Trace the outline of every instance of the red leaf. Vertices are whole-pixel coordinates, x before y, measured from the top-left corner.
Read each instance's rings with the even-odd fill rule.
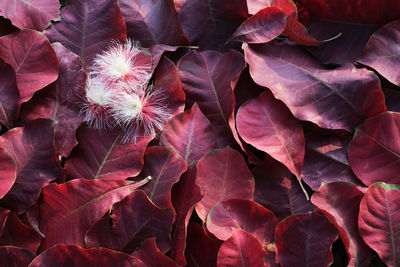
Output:
[[[268,90],[266,88],[259,85],[254,82],[250,75],[248,66],[244,69],[243,69],[241,73],[237,82],[234,87],[235,99],[236,105],[235,110],[236,110],[245,102],[253,98],[257,98],[260,94],[266,90]]]
[[[222,267],[228,266],[235,267],[245,267],[249,266],[260,267],[265,266],[263,267],[271,266],[265,261],[267,261],[266,257],[267,253],[262,247],[260,242],[251,234],[239,229],[233,229],[232,237],[231,237],[221,245],[218,255],[217,267]]]
[[[353,139],[350,144],[348,154],[350,165],[354,172],[362,182],[368,186],[376,182],[383,182],[396,184],[400,184],[400,145],[398,140],[400,133],[400,113],[386,112],[367,120],[361,128],[357,130]]]
[[[55,20],[59,14],[59,9],[60,5],[58,0],[37,0],[33,1],[15,0],[4,0],[0,2],[0,15],[1,15],[11,20],[14,25],[21,29],[27,28],[31,29],[40,30],[46,29],[51,20]]]
[[[400,186],[382,183],[377,183],[370,186],[360,203],[360,212],[358,220],[359,232],[366,243],[377,252],[381,259],[389,266],[398,266],[400,262]]]
[[[20,116],[24,121],[40,118],[46,118],[59,121],[55,128],[55,135],[56,149],[57,153],[65,157],[68,157],[72,149],[77,143],[75,136],[75,132],[83,120],[80,114],[82,98],[85,94],[83,90],[86,80],[86,75],[83,69],[82,63],[79,57],[65,48],[59,42],[52,45],[58,57],[60,64],[60,71],[58,80],[41,91],[36,93],[31,100],[22,106]]]
[[[197,162],[201,157],[213,149],[217,148],[217,143],[214,132],[212,131],[212,127],[209,121],[202,113],[196,105],[191,108],[191,109],[179,114],[170,120],[165,126],[160,138],[160,142],[163,146],[167,147],[171,146],[175,148],[178,153],[184,158],[187,163],[191,163],[193,161]]]
[[[265,249],[272,243],[274,242],[274,234],[278,221],[275,216],[271,211],[252,201],[241,199],[229,199],[218,203],[212,208],[207,216],[206,224],[208,231],[215,235],[218,239],[226,241],[233,235],[236,229],[244,230],[256,238]]]
[[[247,9],[246,0],[211,0],[207,1],[201,0],[175,0],[174,3],[180,19],[184,32],[189,39],[191,44],[199,46],[200,50],[221,50],[224,48],[224,44],[242,22],[247,19],[248,15]]]
[[[42,192],[42,196],[39,202],[39,210],[40,218],[39,227],[41,232],[46,235],[39,249],[40,252],[58,243],[84,245],[84,236],[87,230],[108,211],[113,203],[118,202],[134,190],[148,181],[148,180],[141,181],[137,183],[129,183],[125,181],[113,180],[95,180],[91,181],[82,179],[77,179],[61,185],[51,184],[44,188]]]
[[[178,267],[177,263],[173,261],[173,260],[166,256],[160,251],[156,245],[156,238],[149,238],[144,241],[142,246],[139,250],[132,254],[134,256],[141,260],[144,263],[148,266],[152,266],[173,267]]]
[[[139,259],[133,256],[103,248],[84,249],[76,245],[65,245],[57,244],[39,255],[32,261],[29,267],[36,267],[65,266],[105,266],[124,267],[128,266],[143,267],[147,266]]]
[[[349,183],[335,182],[336,183],[323,184],[320,188],[318,192],[314,193],[311,199],[314,205],[316,205],[332,223],[336,226],[339,231],[340,236],[346,248],[349,261],[348,266],[368,266],[372,258],[372,251],[365,243],[360,236],[358,226],[358,222],[359,204],[364,194],[355,186]]]
[[[322,65],[299,48],[283,43],[272,42],[264,45],[244,45],[246,60],[250,66],[250,72],[255,82],[270,89],[276,97],[284,102],[298,119],[311,121],[322,127],[330,129],[343,129],[351,131],[366,118],[373,116],[385,111],[384,98],[377,76],[364,69],[357,69],[352,65],[346,64],[339,68],[332,70],[325,70]]]
[[[197,175],[196,182],[201,188],[202,193],[204,193],[204,197],[195,207],[197,213],[202,220],[204,222],[209,211],[214,205],[221,201],[233,198],[244,199],[253,199],[254,187],[254,179],[245,162],[241,154],[235,150],[228,147],[227,148],[211,152],[200,159],[197,165]]]
[[[126,37],[126,26],[123,20],[118,4],[118,0],[69,0],[67,5],[61,10],[61,22],[52,24],[48,29],[44,31],[51,42],[59,42],[76,54],[81,57],[86,68],[90,67],[92,60],[97,53],[101,53],[109,45],[112,40],[123,41]]]
[[[316,213],[308,213],[290,216],[279,223],[276,229],[275,236],[275,243],[278,250],[279,261],[283,267],[288,266],[328,266],[333,260],[332,254],[330,250],[333,242],[337,239],[338,235],[337,229],[323,216]]]
[[[157,44],[164,44],[176,46],[183,45],[188,45],[188,40],[184,34],[174,7],[174,2],[171,0],[140,0],[136,1],[124,0],[119,0],[122,14],[126,23],[128,36],[140,42],[143,46],[148,47]]]
[[[400,47],[397,45],[400,41],[400,19],[384,26],[374,33],[370,38],[364,49],[359,62],[365,65],[372,67],[388,80],[400,87],[400,74],[396,70],[400,68]],[[399,13],[400,11],[400,4],[399,6]]]
[[[6,267],[13,267],[28,266],[31,261],[35,258],[35,254],[29,250],[21,248],[10,246],[4,246],[0,247],[0,265]]]
[[[15,182],[9,191],[0,202],[3,206],[20,213],[25,211],[37,201],[41,189],[51,181],[58,177],[59,173],[59,164],[55,154],[54,141],[54,128],[55,122],[47,119],[39,119],[29,123],[24,127],[15,128],[9,131],[0,137],[0,145],[10,156],[16,164],[17,170],[17,174]]]
[[[72,151],[71,156],[68,160],[65,167],[69,176],[73,178],[98,179],[115,180],[119,179],[123,180],[129,177],[138,175],[143,166],[143,157],[145,149],[150,140],[149,138],[145,139],[139,139],[135,144],[125,143],[122,142],[122,131],[113,130],[97,129],[82,127],[77,132],[78,146]]]
[[[19,109],[19,100],[20,98],[18,88],[17,89],[16,76],[14,70],[7,64],[0,59],[0,96],[1,94],[0,103],[0,122],[7,127],[11,128],[17,116],[17,113]]]
[[[267,7],[271,7],[275,1],[276,0],[247,0],[247,3],[249,14],[253,15],[254,14],[255,14],[262,9],[266,8]]]
[[[7,151],[1,148],[0,149],[0,199],[6,195],[7,193],[11,188],[15,181],[17,177],[17,169],[16,164],[13,159],[8,153]]]
[[[284,31],[286,24],[286,17],[284,13],[278,8],[274,7],[268,7],[259,11],[253,16],[248,19],[243,23],[240,26],[235,32],[231,38],[234,40],[238,40],[249,43],[265,43],[270,41],[280,35]]]
[[[297,119],[293,116],[285,105],[280,101],[275,99],[270,91],[265,91],[256,99],[249,100],[240,107],[237,114],[237,127],[240,135],[244,141],[265,152],[284,164],[290,171],[300,178],[301,170],[303,165],[305,146],[303,130]]]
[[[173,185],[178,182],[179,178],[186,170],[187,166],[184,160],[173,148],[154,147],[150,147],[145,150],[144,166],[142,171],[139,176],[134,179],[143,179],[146,177],[151,176],[151,181],[141,188],[147,195],[154,204],[162,208],[169,208],[173,211],[173,207],[171,201],[171,190]]]
[[[192,100],[196,101],[200,109],[209,120],[214,128],[216,135],[219,147],[222,148],[228,145],[232,145],[236,143],[233,137],[229,119],[233,118],[233,113],[235,102],[231,81],[236,78],[244,67],[244,63],[243,56],[234,50],[224,54],[213,51],[208,51],[200,52],[192,51],[181,58],[178,64],[179,74],[185,91]]]
[[[93,225],[87,232],[85,239],[87,247],[105,247],[127,253],[132,253],[138,248],[144,239],[152,237],[156,237],[158,246],[163,253],[167,251],[171,248],[169,232],[170,233],[174,217],[173,213],[168,210],[159,208],[153,204],[143,191],[139,190],[130,194],[121,201],[113,205],[111,209],[112,214],[104,217]]]
[[[262,205],[273,212],[279,220],[281,220],[288,216],[300,213],[304,213],[315,209],[311,202],[307,200],[303,191],[295,176],[282,164],[271,158],[267,158],[264,162],[259,165],[252,170],[256,181],[255,186],[254,198],[256,202]]]
[[[57,79],[59,64],[55,53],[49,42],[43,34],[39,32],[31,30],[23,30],[0,38],[0,57],[7,63],[11,65],[16,73],[17,86],[21,97],[20,101],[23,102],[29,100],[36,91],[45,87]]]
[[[203,197],[200,188],[196,183],[196,166],[193,162],[188,166],[188,170],[181,177],[179,181],[172,189],[172,202],[176,212],[175,222],[172,231],[172,235],[173,245],[171,253],[172,258],[181,266],[183,266],[187,264],[184,253],[185,253],[187,232],[188,223],[193,211],[194,205],[198,203]]]

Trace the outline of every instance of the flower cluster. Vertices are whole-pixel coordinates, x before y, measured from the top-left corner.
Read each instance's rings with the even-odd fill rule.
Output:
[[[138,137],[147,137],[154,136],[158,131],[162,129],[165,123],[171,116],[165,105],[166,98],[162,90],[149,84],[152,66],[151,56],[141,50],[138,44],[128,39],[124,44],[115,42],[106,50],[95,57],[94,62],[90,70],[85,90],[86,94],[85,105],[82,110],[85,116],[85,120],[92,126],[98,128],[111,128],[119,126],[124,132],[124,136],[123,140],[126,142],[136,142]]]

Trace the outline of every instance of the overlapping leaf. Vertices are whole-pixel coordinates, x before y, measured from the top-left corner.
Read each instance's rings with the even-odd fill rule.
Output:
[[[1,183],[0,190],[0,199],[5,196],[15,182],[17,175],[17,169],[16,164],[12,158],[7,152],[7,151],[1,148],[0,149],[0,179]]]
[[[19,107],[19,92],[17,86],[16,80],[16,76],[14,70],[7,64],[0,59],[0,96],[1,94],[0,103],[0,122],[7,127],[11,128],[16,118]]]
[[[175,262],[170,258],[163,254],[158,248],[156,244],[156,238],[147,238],[143,243],[143,244],[140,249],[132,254],[134,256],[141,260],[144,263],[148,266],[154,266],[177,267],[178,266],[176,262]]]
[[[4,246],[0,247],[0,264],[3,266],[17,267],[22,266],[26,266],[35,258],[35,254],[27,249],[15,247],[13,246]]]

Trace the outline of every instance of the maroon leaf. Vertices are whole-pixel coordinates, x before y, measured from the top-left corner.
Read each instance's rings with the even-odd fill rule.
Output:
[[[145,139],[141,138],[134,144],[122,142],[122,131],[113,130],[97,129],[82,127],[77,132],[77,136],[78,144],[72,152],[71,157],[67,162],[65,167],[69,176],[72,178],[99,179],[116,180],[120,179],[123,180],[131,176],[135,176],[139,173],[143,166],[143,157],[145,149],[150,140],[149,138]]]
[[[77,179],[61,185],[51,184],[44,188],[42,192],[42,196],[39,202],[39,210],[40,218],[39,227],[41,232],[46,235],[38,251],[42,251],[58,243],[84,245],[84,236],[87,230],[108,211],[113,203],[118,202],[134,190],[148,181],[148,179],[135,183],[117,180],[92,180]]]
[[[217,143],[214,132],[212,131],[212,127],[209,121],[202,113],[196,105],[191,108],[191,109],[179,114],[170,120],[165,126],[160,138],[160,143],[164,146],[168,147],[170,146],[174,147],[179,154],[184,158],[187,163],[194,161],[196,162],[204,155],[217,147]]]
[[[85,236],[85,240],[87,247],[105,247],[127,253],[132,253],[138,248],[144,239],[152,237],[156,237],[158,246],[163,253],[167,252],[171,247],[169,233],[170,233],[174,217],[172,212],[158,207],[153,204],[143,191],[139,190],[130,194],[121,201],[113,205],[111,209],[112,214],[104,217],[95,223]]]
[[[24,120],[31,120],[39,118],[46,118],[56,120],[59,122],[55,127],[55,135],[56,149],[57,153],[65,157],[68,157],[72,149],[77,143],[75,136],[75,132],[82,121],[82,116],[80,116],[80,111],[82,107],[78,104],[82,102],[82,98],[85,94],[83,90],[86,80],[86,75],[83,69],[82,63],[79,57],[65,48],[59,42],[52,45],[58,57],[60,64],[60,71],[58,80],[41,91],[36,93],[31,100],[23,105],[21,110],[20,117]]]
[[[245,102],[253,98],[256,98],[263,92],[267,89],[255,83],[252,79],[249,72],[249,68],[247,67],[243,69],[235,86],[234,89],[236,105],[235,109],[237,109]]]
[[[204,193],[204,197],[195,207],[197,213],[204,222],[209,211],[214,205],[221,201],[233,198],[244,199],[253,199],[254,185],[254,179],[245,162],[241,154],[235,150],[228,147],[227,148],[211,152],[203,157],[197,164],[197,175],[196,182],[201,188],[202,193]]]
[[[364,194],[351,183],[336,182],[335,183],[323,184],[320,188],[318,192],[314,193],[311,200],[337,228],[339,231],[340,236],[346,248],[349,261],[348,266],[368,266],[372,258],[372,251],[365,243],[360,236],[358,226],[358,215],[360,202]]]
[[[181,177],[179,181],[172,189],[172,202],[176,212],[175,222],[172,231],[172,238],[173,242],[171,254],[173,259],[181,266],[183,266],[187,264],[184,253],[185,253],[187,232],[188,223],[193,211],[194,205],[198,203],[203,197],[200,188],[196,183],[196,166],[193,162],[188,166],[188,170]]]
[[[14,25],[21,29],[26,28],[38,30],[42,30],[47,27],[51,20],[54,20],[58,17],[60,4],[58,0],[37,0],[33,1],[15,0],[3,0],[0,4],[0,15],[1,15],[11,20]]]
[[[59,165],[56,157],[54,145],[54,129],[55,121],[44,119],[39,119],[29,123],[24,127],[15,128],[9,131],[0,137],[0,145],[10,156],[16,164],[17,172],[16,180],[9,191],[0,202],[3,207],[6,207],[19,213],[25,211],[37,201],[40,192],[42,188],[57,177],[59,173]]]
[[[253,15],[254,14],[255,14],[262,9],[266,8],[267,7],[271,7],[275,1],[276,0],[247,0],[247,3],[249,14]]]
[[[17,89],[16,76],[14,70],[7,64],[0,59],[0,93],[1,97],[0,102],[0,122],[7,127],[11,128],[16,118],[19,107],[19,100],[20,98],[18,88]]]
[[[265,161],[252,170],[256,183],[254,195],[255,201],[273,212],[279,220],[281,220],[288,216],[300,213],[304,213],[315,209],[311,202],[307,200],[303,191],[295,176],[282,164],[276,161],[271,158],[267,158]]]
[[[350,135],[340,137],[332,135],[322,135],[315,132],[309,132],[306,136],[306,150],[303,169],[302,170],[302,180],[316,192],[322,183],[337,182],[341,181],[351,183],[357,186],[364,186],[359,179],[355,176],[350,167],[347,157],[347,150],[351,139]]]
[[[361,181],[368,186],[378,181],[389,183],[400,184],[400,144],[398,140],[400,132],[400,113],[386,112],[367,120],[361,128],[357,130],[353,139],[350,144],[348,155],[351,168]]]
[[[308,213],[290,216],[279,223],[276,229],[275,236],[275,243],[278,250],[279,261],[283,267],[290,266],[328,266],[333,259],[332,254],[330,250],[333,242],[337,239],[338,235],[337,229],[323,216],[316,213]]]
[[[13,267],[28,266],[31,261],[35,258],[35,254],[29,250],[22,248],[15,247],[11,246],[4,246],[0,247],[0,265],[2,266],[9,267]]]
[[[171,0],[142,0],[136,1],[124,0],[120,0],[120,8],[126,24],[128,36],[138,41],[140,41],[143,46],[148,47],[155,44],[164,44],[176,46],[183,45],[188,45],[188,40],[184,34],[174,7],[174,2]]]
[[[24,30],[0,38],[0,57],[7,63],[11,65],[16,73],[17,86],[21,97],[20,101],[24,102],[30,99],[34,93],[36,91],[43,88],[57,79],[58,75],[58,66],[59,64],[55,53],[49,42],[43,34],[39,32],[31,30]]]
[[[278,223],[278,221],[275,216],[271,211],[252,201],[241,199],[229,199],[218,203],[212,208],[207,216],[206,224],[208,231],[215,235],[218,239],[226,241],[233,235],[236,229],[244,230],[256,238],[265,249],[272,243],[274,242],[274,236],[275,228]]]
[[[400,74],[396,71],[392,71],[400,68],[400,47],[397,46],[400,41],[400,20],[388,24],[384,26],[374,33],[370,38],[367,44],[364,49],[359,62],[365,65],[372,67],[388,80],[400,87]],[[399,12],[400,10],[400,4],[399,6]]]
[[[265,43],[270,41],[280,35],[284,31],[286,24],[286,17],[284,13],[278,8],[274,7],[268,7],[259,11],[253,16],[240,25],[240,27],[236,30],[231,39],[238,40],[249,43]]]
[[[243,140],[257,148],[266,152],[274,158],[281,162],[293,173],[300,179],[300,176],[304,158],[305,143],[303,129],[297,120],[282,102],[274,98],[271,92],[265,91],[256,99],[249,100],[240,107],[237,114],[237,125],[238,131]]]
[[[34,252],[37,250],[41,241],[41,237],[33,228],[22,223],[15,214],[13,211],[8,216],[1,233],[0,240],[0,246],[14,246],[24,248]]]
[[[360,211],[358,220],[359,232],[366,243],[377,252],[381,259],[389,266],[398,266],[400,262],[400,186],[382,183],[377,183],[370,186],[360,204]]]
[[[247,9],[246,0],[212,0],[208,1],[198,0],[175,0],[174,3],[180,19],[184,32],[189,39],[191,44],[199,46],[200,50],[222,50],[225,43],[228,39],[242,22],[247,19],[248,15]]]
[[[118,4],[118,0],[69,0],[67,5],[61,10],[61,22],[52,24],[48,29],[44,31],[51,42],[59,42],[76,54],[81,57],[86,68],[90,66],[94,57],[108,46],[112,40],[123,41],[126,37],[126,26],[123,20]]]
[[[377,76],[364,69],[357,69],[352,65],[346,64],[339,68],[332,70],[325,70],[320,63],[298,48],[282,43],[273,42],[262,45],[244,45],[246,60],[250,66],[250,72],[255,82],[270,89],[276,97],[284,102],[298,119],[311,121],[322,127],[330,129],[343,129],[351,131],[366,118],[373,116],[385,111],[384,98]]]
[[[57,244],[39,255],[31,262],[30,267],[35,267],[66,266],[92,266],[94,265],[103,266],[126,267],[124,266],[146,267],[146,265],[139,259],[133,256],[103,248],[84,249],[76,245],[65,245]]]
[[[179,178],[186,170],[187,166],[184,160],[173,148],[149,147],[145,152],[144,164],[143,169],[139,176],[134,179],[142,179],[149,176],[151,177],[151,181],[141,188],[147,195],[154,204],[162,208],[169,208],[173,211],[173,207],[171,201],[171,190],[173,185],[178,182]]]
[[[0,149],[0,199],[6,195],[7,193],[11,188],[15,181],[17,177],[17,169],[16,164],[13,159],[8,153],[7,151],[1,148]]]
[[[246,267],[246,266],[263,267],[261,266],[267,267],[266,258],[267,252],[262,248],[261,244],[254,236],[249,233],[239,229],[233,229],[232,237],[231,237],[222,244],[219,251],[218,256],[217,266],[222,267],[228,266],[237,267]]]
[[[233,117],[233,113],[235,102],[231,81],[236,78],[244,67],[243,56],[234,50],[224,54],[213,51],[196,52],[192,51],[181,58],[178,64],[179,74],[183,84],[183,88],[191,99],[197,102],[200,109],[209,120],[214,128],[219,146],[221,148],[235,143],[232,133],[232,129],[230,125],[230,121]]]
[[[400,92],[394,85],[393,88],[382,88],[384,92],[385,98],[385,103],[388,110],[388,111],[399,112],[400,112]]]
[[[148,266],[178,267],[177,263],[173,261],[173,260],[166,256],[160,251],[156,245],[156,238],[149,238],[144,241],[142,246],[139,250],[132,254],[134,256],[141,260],[144,263]]]

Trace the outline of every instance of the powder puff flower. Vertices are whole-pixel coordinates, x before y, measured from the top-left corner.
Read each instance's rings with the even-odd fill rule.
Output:
[[[95,57],[93,65],[91,68],[91,74],[101,79],[106,83],[131,82],[135,83],[138,85],[143,85],[147,83],[151,76],[151,70],[152,64],[151,57],[148,53],[144,52],[140,49],[139,43],[133,41],[128,38],[124,44],[113,42],[103,53],[99,54]]]

